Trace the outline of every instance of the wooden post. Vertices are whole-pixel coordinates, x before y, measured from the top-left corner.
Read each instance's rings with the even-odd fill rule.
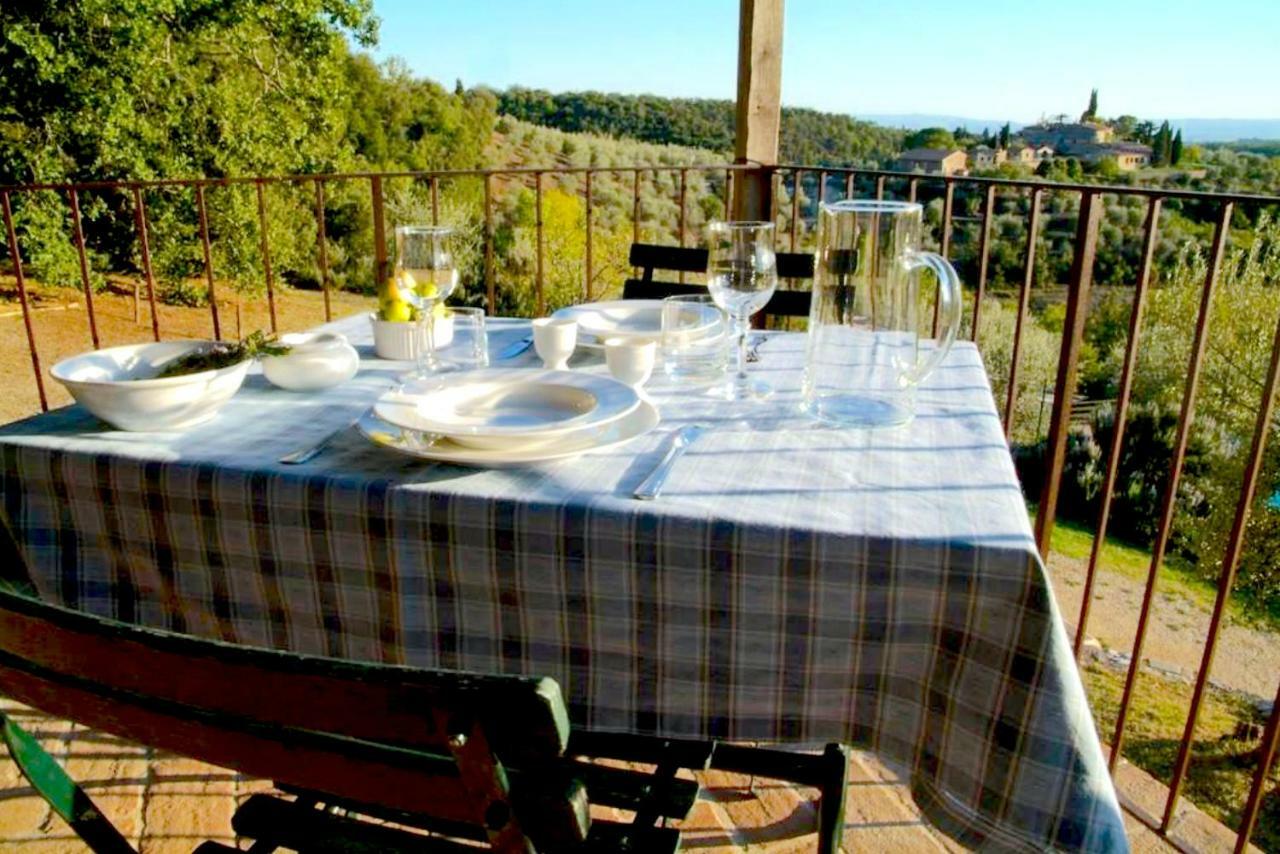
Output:
[[[783,0],[740,0],[740,16],[735,156],[735,162],[757,165],[761,168],[736,172],[737,187],[734,193],[734,214],[737,219],[767,220],[772,209],[772,171],[778,160],[780,113],[783,16]]]

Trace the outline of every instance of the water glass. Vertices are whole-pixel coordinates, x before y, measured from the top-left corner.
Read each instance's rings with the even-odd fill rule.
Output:
[[[728,316],[709,295],[678,295],[666,298],[663,302],[661,321],[661,363],[668,380],[676,384],[692,387],[718,386],[724,380],[728,366],[730,324]],[[704,328],[705,318],[709,309],[719,315],[716,323],[709,331]]]
[[[452,325],[452,344],[447,350],[449,364],[460,370],[469,370],[487,367],[489,362],[485,317],[485,309],[477,307],[452,307],[447,310],[446,315]]]

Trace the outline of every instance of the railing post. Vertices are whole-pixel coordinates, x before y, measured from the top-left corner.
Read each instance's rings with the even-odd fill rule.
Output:
[[[949,259],[952,233],[952,226],[954,203],[954,182],[948,178],[945,183],[944,199],[940,253],[944,259]],[[941,282],[939,282],[937,294],[934,303],[932,327],[932,336],[935,340],[938,336],[940,321],[940,296]]]
[[[640,222],[641,213],[640,194],[640,174],[641,170],[637,168],[633,173],[633,243],[640,242],[641,233]]]
[[[154,277],[150,252],[148,229],[144,202],[140,187],[136,185],[132,188],[135,206],[135,222],[140,243],[141,255],[148,291],[148,295],[151,311],[153,337],[155,341],[160,341],[160,335]]]
[[[584,287],[585,299],[589,302],[593,300],[593,278],[594,274],[593,263],[593,171],[587,171],[585,177],[585,228],[586,232],[585,247],[585,280]]]
[[[263,182],[261,179],[255,181],[260,222],[260,230],[261,250],[268,302],[271,333],[276,333],[278,329],[277,316],[274,296],[273,273],[269,248],[268,223]]]
[[[686,244],[686,223],[687,169],[681,169],[679,173],[680,178],[679,191],[678,236],[679,246],[683,248]],[[685,271],[681,270],[679,274],[679,282],[683,284],[685,280]]]
[[[1258,761],[1247,800],[1240,819],[1234,854],[1243,854],[1246,850],[1255,825],[1263,794],[1269,778],[1269,771],[1275,758],[1277,745],[1280,741],[1280,689],[1278,689],[1271,713],[1258,749]]]
[[[48,411],[48,404],[35,337],[22,263],[13,219],[9,192],[0,194],[11,259],[14,265],[15,277],[32,366],[42,411]]]
[[[1019,294],[1018,313],[1015,322],[1014,339],[1012,345],[1003,424],[1006,439],[1011,438],[1012,424],[1018,397],[1018,371],[1022,334],[1028,311],[1030,291],[1034,282],[1036,249],[1041,207],[1042,190],[1038,187],[1033,189],[1031,194],[1024,265],[1024,276]]]
[[[855,175],[853,172],[849,172],[846,176],[845,187],[845,199],[852,199],[854,193]]]
[[[1045,464],[1046,471],[1037,512],[1035,530],[1037,547],[1043,559],[1047,561],[1070,424],[1071,403],[1075,391],[1078,360],[1083,341],[1084,326],[1088,311],[1093,268],[1096,252],[1098,228],[1102,210],[1101,196],[1095,191],[1086,191],[1082,195],[1068,295]]]
[[[1141,333],[1141,325],[1156,243],[1161,202],[1160,197],[1153,197],[1149,203],[1145,229],[1143,256],[1131,308],[1126,347],[1117,394],[1117,405],[1113,418],[1113,432],[1104,479],[1100,492],[1101,498],[1099,515],[1082,593],[1081,604],[1073,650],[1074,656],[1079,657],[1086,635],[1094,583],[1102,549],[1105,543],[1111,503],[1118,472]]]
[[[993,211],[995,203],[996,184],[989,184],[986,189],[983,204],[983,214],[979,237],[979,268],[972,319],[971,339],[976,345],[978,341],[982,302],[984,298],[989,268],[989,244]]]
[[[94,349],[99,349],[100,343],[93,298],[93,290],[90,278],[88,262],[82,225],[81,213],[78,197],[78,193],[73,187],[69,192],[69,201],[73,223],[73,235],[77,250],[82,282],[86,303],[91,339]]]
[[[317,243],[324,308],[325,319],[327,323],[332,320],[330,285],[330,279],[327,255],[327,239],[325,219],[325,199],[322,179],[315,179],[317,230]]]
[[[725,175],[724,203],[723,208],[723,216],[726,221],[730,218],[732,198],[732,192],[734,180],[733,175],[733,170],[726,170]]]
[[[485,280],[487,291],[487,311],[491,316],[496,310],[496,283],[494,277],[493,214],[492,173],[486,173],[484,179],[484,226]]]
[[[881,175],[876,177],[875,186],[875,200],[880,201],[884,200],[885,184],[885,176]],[[852,185],[852,175],[850,175],[850,188]]]
[[[1233,205],[1227,202],[1220,211],[1201,299],[1177,429],[1169,479],[1163,498],[1152,554],[1129,667],[1117,714],[1108,766],[1113,770],[1121,753],[1127,716],[1139,669],[1158,576],[1170,535],[1177,502],[1177,495],[1194,412],[1199,380],[1206,348],[1213,293],[1225,251]]]
[[[381,176],[373,175],[370,180],[374,250],[374,267],[375,289],[381,289],[389,276],[389,267],[387,255],[382,182]]]
[[[546,312],[546,303],[544,289],[544,229],[542,203],[542,172],[535,172],[536,245],[536,310],[539,317],[544,316]]]
[[[195,187],[198,217],[207,286],[207,296],[210,306],[214,336],[215,340],[221,340],[221,332],[212,262],[211,247],[207,216],[207,208],[203,185],[197,183]]]
[[[792,178],[791,218],[790,239],[789,249],[793,253],[797,251],[799,211],[799,201],[802,189],[803,170],[793,170]]]
[[[1216,648],[1228,599],[1234,582],[1269,434],[1272,428],[1276,392],[1280,382],[1280,321],[1278,321],[1273,341],[1267,375],[1254,428],[1250,452],[1242,480],[1241,489],[1219,577],[1216,598],[1196,682],[1181,741],[1169,784],[1169,793],[1161,824],[1161,831],[1167,831],[1171,823],[1190,759],[1190,752],[1207,682],[1213,666]]]

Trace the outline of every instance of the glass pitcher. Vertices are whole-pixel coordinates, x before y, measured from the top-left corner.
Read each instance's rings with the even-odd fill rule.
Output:
[[[938,254],[920,250],[923,206],[901,201],[848,200],[820,206],[814,281],[809,323],[803,398],[805,410],[819,419],[848,426],[873,427],[902,425],[915,415],[915,387],[943,360],[955,339],[961,319],[960,281],[953,266]],[[921,346],[921,327],[932,329],[934,318],[930,303],[920,292],[920,272],[929,268],[940,282],[937,307],[940,338],[931,346]]]

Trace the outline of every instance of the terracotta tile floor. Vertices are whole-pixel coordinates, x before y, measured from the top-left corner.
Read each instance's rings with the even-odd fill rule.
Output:
[[[206,838],[233,843],[229,819],[236,806],[251,794],[270,790],[270,783],[172,755],[156,752],[0,700],[0,705],[62,762],[115,824],[145,854],[188,852]],[[691,817],[682,824],[685,850],[699,852],[801,852],[814,850],[814,791],[759,779],[749,789],[747,777],[719,772],[699,774],[704,792]],[[895,772],[867,753],[855,753],[849,783],[849,801],[843,845],[845,852],[955,852],[963,849],[923,822]],[[39,853],[84,852],[85,848],[34,793],[8,757],[0,755],[0,850]],[[1150,852],[1173,850],[1133,820],[1129,823],[1135,851]]]

